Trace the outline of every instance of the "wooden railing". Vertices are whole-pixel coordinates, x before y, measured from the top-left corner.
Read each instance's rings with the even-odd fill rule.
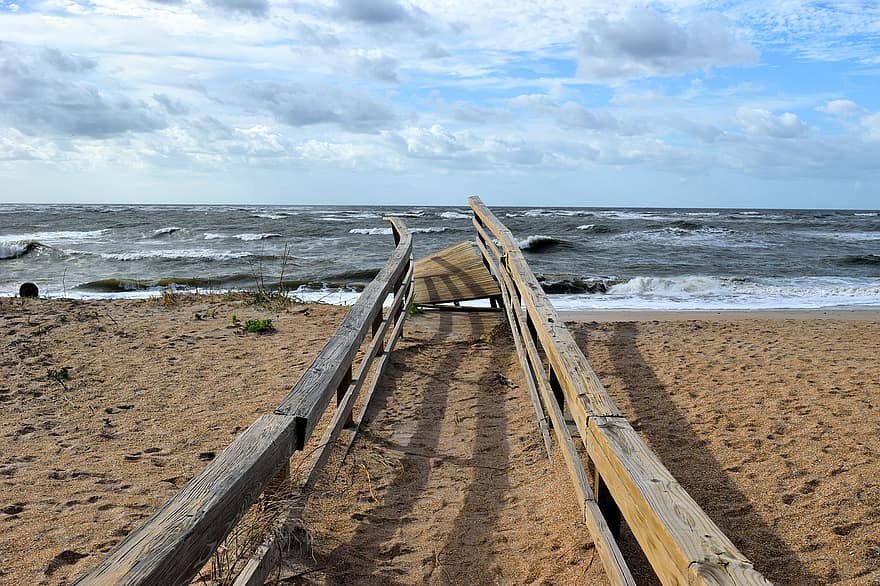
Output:
[[[584,508],[584,517],[610,579],[615,584],[633,584],[632,578],[615,542],[614,536],[622,515],[661,582],[667,584],[769,584],[686,492],[620,413],[555,310],[525,260],[513,235],[476,196],[469,199],[473,211],[478,243],[487,265],[499,281],[521,362],[533,393],[538,390]],[[569,411],[595,471],[591,488],[579,456],[569,435],[563,415],[565,408]],[[549,362],[546,371],[539,354],[539,348]]]
[[[261,416],[210,464],[123,541],[99,564],[76,580],[76,584],[186,584],[211,557],[217,547],[277,474],[286,471],[293,452],[303,448],[333,397],[337,396],[337,408],[325,438],[338,434],[340,428],[350,421],[355,399],[373,358],[390,350],[400,330],[408,300],[412,300],[412,239],[405,225],[397,219],[391,218],[396,247],[382,270],[366,288],[312,364],[274,413]],[[355,378],[352,374],[354,358],[370,331],[373,336]],[[386,346],[383,341],[392,321],[395,325],[395,334]],[[383,306],[389,294],[394,295],[391,307],[383,313]]]

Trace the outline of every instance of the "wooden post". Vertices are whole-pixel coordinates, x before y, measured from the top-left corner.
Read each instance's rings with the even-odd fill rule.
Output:
[[[559,406],[561,411],[565,413],[566,404],[565,403],[565,395],[555,371],[551,366],[549,370],[549,378],[552,390]]]
[[[350,365],[347,370],[337,389],[337,406],[339,406],[343,401],[351,385],[353,379],[352,372],[352,366]],[[355,426],[350,412],[348,417],[343,425],[346,429]]]
[[[608,526],[615,538],[619,539],[621,531],[621,512],[617,504],[610,493],[603,479],[594,466],[594,483],[593,490],[597,504]]]

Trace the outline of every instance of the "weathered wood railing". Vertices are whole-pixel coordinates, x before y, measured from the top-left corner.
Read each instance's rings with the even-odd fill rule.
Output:
[[[123,541],[101,563],[76,580],[76,584],[111,584],[167,585],[187,583],[210,558],[217,547],[277,474],[286,470],[293,451],[302,450],[333,397],[337,396],[337,408],[325,438],[350,421],[355,398],[373,358],[390,350],[406,314],[406,302],[412,298],[412,238],[405,224],[391,217],[396,247],[380,273],[365,289],[321,352],[274,413],[261,416],[210,464]],[[373,337],[359,368],[357,378],[352,375],[355,356],[371,330]],[[396,324],[394,337],[386,346],[383,341],[391,322]],[[387,314],[382,307],[389,294],[395,295]]]
[[[476,196],[470,200],[478,243],[487,265],[499,281],[515,338],[519,355],[531,387],[539,391],[583,505],[585,519],[611,581],[617,584],[632,584],[632,579],[614,540],[613,529],[622,515],[661,582],[667,584],[769,584],[686,492],[620,413],[555,310],[525,260],[513,235]],[[588,483],[581,462],[565,426],[563,411],[569,409],[595,471],[592,489]],[[545,371],[538,351],[540,347],[549,363]]]

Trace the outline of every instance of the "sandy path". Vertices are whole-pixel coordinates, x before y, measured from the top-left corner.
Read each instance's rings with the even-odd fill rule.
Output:
[[[304,511],[305,524],[315,541],[314,560],[294,560],[286,576],[302,573],[301,583],[362,584],[604,584],[603,570],[584,526],[578,519],[578,508],[563,467],[547,460],[508,335],[502,329],[456,338],[434,330],[417,319],[397,352],[368,414],[368,420],[344,463],[337,456],[329,462]]]

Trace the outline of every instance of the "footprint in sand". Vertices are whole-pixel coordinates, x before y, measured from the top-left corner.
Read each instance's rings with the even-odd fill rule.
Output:
[[[25,503],[16,503],[3,507],[0,511],[2,513],[10,516],[17,515],[24,511],[25,507]]]
[[[88,554],[79,553],[72,550],[64,550],[55,556],[49,563],[43,572],[48,576],[51,575],[61,567],[65,565],[71,565],[77,563],[79,560],[88,556]]]

